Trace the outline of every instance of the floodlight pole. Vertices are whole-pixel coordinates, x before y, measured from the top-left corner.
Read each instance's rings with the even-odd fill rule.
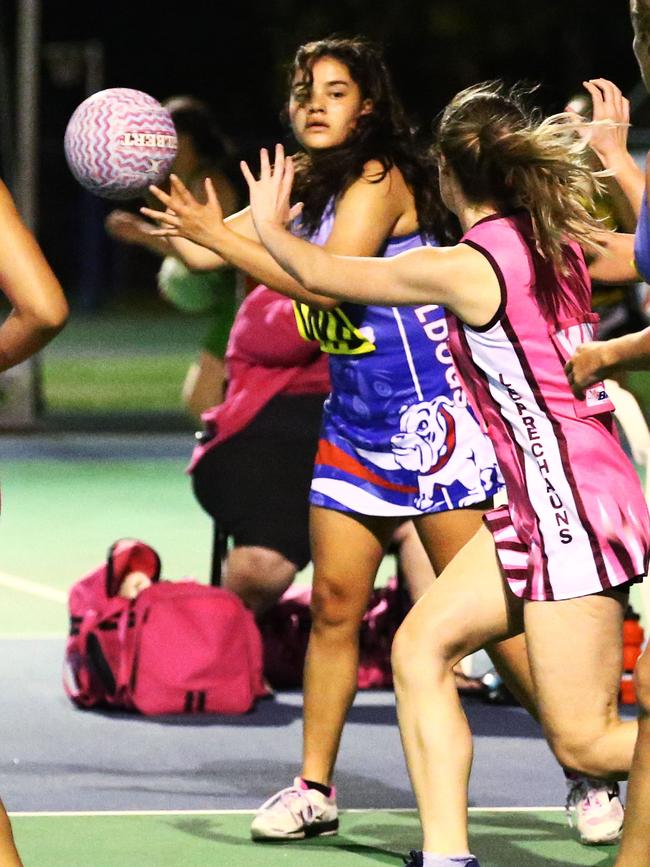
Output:
[[[41,0],[19,0],[17,14],[16,106],[17,110],[16,136],[15,195],[18,208],[26,224],[32,231],[36,231],[37,217],[38,154],[40,56],[40,40]]]
[[[37,209],[38,171],[39,161],[39,106],[41,0],[18,0],[16,26],[16,108],[17,114],[13,192],[18,209],[25,223],[32,232],[36,233],[38,216]],[[11,426],[33,427],[43,405],[41,366],[39,356],[33,356],[13,371],[14,382],[11,401],[17,408],[10,412],[7,420]]]

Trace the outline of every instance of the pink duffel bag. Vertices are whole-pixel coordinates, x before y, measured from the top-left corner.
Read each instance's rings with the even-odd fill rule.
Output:
[[[146,715],[189,713],[241,714],[251,710],[257,698],[268,694],[263,682],[261,637],[252,616],[237,596],[226,590],[189,580],[177,582],[160,581],[160,561],[155,551],[141,541],[124,539],[112,545],[106,562],[72,586],[69,597],[71,627],[65,654],[64,688],[72,701],[81,708],[106,706],[136,711]],[[144,573],[151,583],[132,600],[117,595],[125,577],[134,572]]]

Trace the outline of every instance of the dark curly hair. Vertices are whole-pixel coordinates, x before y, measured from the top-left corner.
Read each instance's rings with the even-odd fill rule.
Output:
[[[333,148],[309,152],[300,149],[295,157],[296,175],[294,190],[296,199],[303,202],[302,229],[306,237],[316,231],[328,202],[341,196],[350,185],[362,175],[366,162],[376,159],[383,169],[369,181],[374,183],[382,181],[394,165],[399,169],[414,196],[421,231],[436,238],[441,242],[452,242],[458,238],[457,224],[440,200],[436,160],[419,144],[415,130],[409,123],[404,110],[396,94],[391,78],[379,48],[364,38],[329,37],[302,45],[298,50],[289,70],[288,84],[291,89],[296,74],[300,73],[307,93],[313,81],[313,64],[320,59],[328,56],[344,64],[360,90],[361,98],[372,100],[372,112],[359,116],[354,130],[343,144]]]

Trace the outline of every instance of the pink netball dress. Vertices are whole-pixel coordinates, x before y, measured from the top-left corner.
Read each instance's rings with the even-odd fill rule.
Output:
[[[491,321],[481,328],[472,328],[449,314],[450,348],[468,394],[493,443],[507,488],[508,505],[492,511],[486,516],[505,575],[514,593],[531,600],[557,600],[597,593],[644,577],[650,554],[650,518],[638,477],[619,443],[612,416],[613,406],[601,382],[588,390],[584,400],[574,399],[563,369],[578,344],[593,339],[597,317],[590,313],[590,280],[580,248],[574,244],[566,245],[567,276],[558,277],[535,248],[529,215],[522,211],[508,216],[494,215],[475,224],[461,241],[484,255],[493,268],[501,288],[501,304]]]

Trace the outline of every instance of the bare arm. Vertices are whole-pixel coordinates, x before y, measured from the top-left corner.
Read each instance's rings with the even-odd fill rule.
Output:
[[[594,281],[614,284],[638,282],[640,278],[634,262],[634,235],[610,231],[594,234],[594,239],[601,247],[601,251],[585,250],[590,275]]]
[[[180,237],[171,238],[162,236],[156,224],[128,211],[117,209],[109,214],[105,222],[105,227],[109,235],[119,241],[140,246],[161,257],[175,256],[192,270],[213,270],[227,263],[214,252]],[[256,236],[246,209],[235,214],[237,205],[235,189],[225,176],[215,171],[210,176],[213,185],[218,192],[223,211],[240,233]],[[200,187],[194,184],[191,191],[200,206],[205,204],[205,192],[201,181]],[[148,209],[147,213],[155,213]]]
[[[176,232],[181,232],[185,238],[205,246],[231,264],[245,271],[266,285],[296,300],[325,309],[335,307],[337,302],[321,293],[309,290],[275,260],[261,243],[248,211],[246,213],[249,221],[245,234],[241,234],[242,224],[234,225],[220,216],[218,201],[210,184],[206,184],[208,199],[206,206],[201,206],[177,180],[173,179],[173,196],[165,198],[159,191],[155,193],[171,212],[159,218],[171,228],[161,230],[173,239]],[[346,191],[337,204],[336,215],[332,232],[325,246],[327,250],[342,255],[364,256],[377,253],[402,213],[406,196],[410,197],[400,174],[395,170],[378,183],[371,183],[367,177],[360,178]],[[145,210],[149,217],[153,212]]]
[[[105,227],[108,234],[114,239],[121,242],[138,245],[157,255],[164,257],[171,254],[172,250],[168,240],[155,234],[155,227],[149,222],[128,211],[117,209],[110,212],[105,221]]]
[[[606,79],[599,78],[585,82],[584,85],[591,97],[593,108],[593,120],[600,123],[589,127],[589,143],[604,169],[612,172],[613,176],[605,179],[612,201],[617,222],[622,231],[634,232],[640,209],[644,185],[643,172],[627,149],[627,142],[629,126],[629,102],[616,85]],[[605,122],[612,121],[611,125]]]
[[[584,389],[622,370],[650,370],[650,327],[641,331],[606,341],[596,341],[578,346],[573,358],[564,366],[567,377],[576,396],[582,398]]]
[[[60,285],[50,268],[37,242],[21,220],[6,186],[0,182],[0,287],[14,309],[0,326],[0,370],[3,371],[21,362],[37,352],[51,340],[63,327],[68,315],[68,307]]]
[[[289,199],[293,175],[293,164],[290,158],[285,160],[282,148],[277,146],[273,171],[265,149],[261,154],[261,174],[258,182],[246,164],[242,167],[250,189],[251,207],[256,228],[262,242],[279,264],[306,288],[337,300],[384,306],[432,303],[443,304],[466,320],[483,324],[495,310],[500,295],[496,277],[484,257],[469,247],[461,244],[451,248],[422,247],[388,259],[347,257],[337,255],[292,235],[284,228],[289,212]],[[469,300],[460,287],[466,286],[468,282],[479,289]]]

